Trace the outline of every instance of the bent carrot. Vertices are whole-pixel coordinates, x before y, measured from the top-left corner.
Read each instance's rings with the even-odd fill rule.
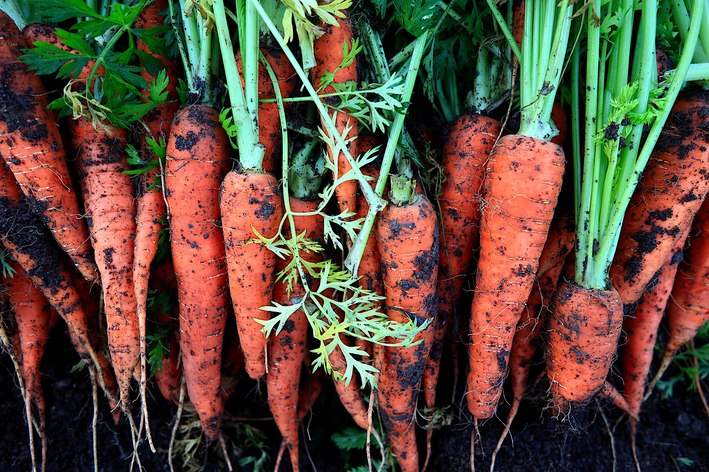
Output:
[[[637,302],[650,281],[673,249],[689,230],[695,213],[699,210],[709,190],[709,179],[705,178],[709,168],[709,144],[704,130],[705,126],[707,99],[705,90],[684,89],[674,104],[672,112],[627,209],[610,274],[611,282],[618,291],[625,305]]]
[[[168,143],[165,176],[167,201],[170,218],[171,244],[175,273],[177,277],[180,318],[180,347],[186,384],[190,399],[195,406],[208,439],[218,439],[223,409],[220,393],[222,342],[228,308],[227,281],[223,235],[218,225],[220,218],[218,198],[219,187],[229,168],[229,140],[214,109],[201,105],[192,105],[179,109],[175,116]]]
[[[377,243],[379,248],[384,279],[387,313],[390,320],[400,322],[414,321],[419,325],[431,319],[429,326],[414,338],[420,344],[407,348],[392,346],[386,347],[380,376],[377,396],[384,425],[389,435],[389,441],[403,471],[417,471],[419,467],[414,420],[419,385],[434,337],[438,298],[436,273],[438,269],[439,249],[437,220],[433,206],[423,194],[415,194],[409,204],[398,205],[392,202],[379,214],[376,226]]]
[[[24,38],[12,21],[4,12],[0,12],[0,80],[3,98],[0,108],[0,151],[33,209],[41,213],[53,236],[88,281],[98,284],[99,276],[90,247],[88,229],[79,207],[67,166],[64,148],[56,124],[51,122],[44,102],[37,98],[45,95],[44,89],[37,89],[35,76],[19,59],[22,49],[29,48]]]
[[[480,234],[480,254],[477,268],[475,291],[471,309],[470,329],[471,337],[467,398],[469,411],[478,419],[488,418],[494,414],[508,367],[508,359],[518,321],[530,293],[560,190],[564,168],[564,153],[558,145],[538,139],[517,135],[509,135],[501,138],[490,156],[486,171]]]
[[[254,171],[230,171],[221,185],[220,196],[220,203],[224,240],[226,244],[226,260],[231,298],[245,360],[247,374],[254,379],[260,379],[266,372],[265,351],[268,339],[260,332],[263,327],[257,320],[269,320],[269,312],[259,309],[271,304],[276,258],[275,254],[257,239],[257,234],[269,239],[277,235],[282,215],[282,206],[277,182],[271,174]]]

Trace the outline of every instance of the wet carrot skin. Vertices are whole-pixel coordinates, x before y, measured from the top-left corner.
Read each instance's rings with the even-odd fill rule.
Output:
[[[564,152],[554,143],[516,135],[501,137],[489,158],[485,176],[480,235],[480,254],[477,266],[475,292],[471,308],[469,360],[469,371],[466,396],[469,410],[477,419],[489,418],[494,414],[508,367],[508,359],[516,327],[530,293],[555,209],[564,171]]]
[[[178,287],[178,298],[180,306],[180,346],[188,393],[198,412],[207,437],[212,441],[218,437],[223,408],[220,394],[222,343],[228,309],[228,284],[223,236],[219,223],[221,217],[218,202],[219,188],[229,169],[229,142],[215,109],[200,105],[191,105],[177,111],[168,143],[165,175],[166,193],[171,221],[171,246]]]

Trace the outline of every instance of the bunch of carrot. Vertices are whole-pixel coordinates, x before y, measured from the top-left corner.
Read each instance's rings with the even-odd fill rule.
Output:
[[[709,318],[704,242],[709,144],[704,137],[706,93],[700,84],[679,92],[683,79],[706,80],[697,62],[709,62],[709,45],[702,42],[703,1],[662,11],[645,1],[636,19],[615,14],[634,2],[507,2],[502,12],[492,1],[430,7],[397,0],[387,5],[353,5],[345,0],[270,9],[256,1],[243,2],[234,16],[225,2],[101,2],[97,7],[74,0],[65,12],[55,0],[38,0],[27,10],[9,1],[0,20],[1,178],[0,236],[16,275],[2,282],[15,313],[21,350],[14,350],[24,387],[29,425],[34,401],[45,457],[44,414],[39,364],[42,340],[48,336],[51,309],[66,321],[74,345],[110,399],[130,423],[136,446],[144,426],[151,441],[146,399],[152,373],[165,398],[179,404],[182,381],[208,440],[227,446],[221,426],[229,396],[223,378],[245,370],[240,382],[262,381],[293,470],[300,469],[301,421],[321,390],[324,372],[354,423],[377,440],[385,433],[392,454],[404,472],[428,466],[434,420],[427,423],[427,456],[421,460],[416,439],[417,415],[433,418],[449,404],[437,392],[456,388],[458,351],[467,352],[468,370],[464,396],[475,426],[471,441],[472,465],[480,421],[495,415],[508,375],[513,395],[508,431],[521,404],[534,362],[545,361],[551,411],[564,418],[599,394],[626,410],[634,439],[642,403],[677,352]],[[678,23],[677,66],[661,83],[656,66],[654,39],[659,14]],[[435,110],[444,143],[415,146],[411,120]],[[655,380],[646,388],[654,345],[666,305],[671,339]],[[390,16],[411,41],[387,57],[396,42],[365,19]],[[50,107],[40,78],[31,69],[67,84]],[[619,392],[606,377],[619,350],[625,387]],[[557,206],[563,185],[574,187],[573,217]],[[132,381],[139,382],[142,422],[135,425],[131,395]],[[74,21],[71,31],[29,24],[29,20]],[[457,26],[463,17],[481,22],[474,31],[461,32]],[[155,309],[158,298],[171,298],[172,314]],[[440,376],[448,357],[453,360],[454,381]],[[105,315],[107,358],[97,328]],[[456,44],[463,46],[457,58],[440,59]],[[617,29],[600,27],[597,18],[615,22]],[[505,440],[504,434],[492,458],[492,469]],[[235,331],[226,329],[233,311]],[[48,108],[61,108],[61,121]],[[632,52],[634,66],[621,59]],[[563,109],[572,111],[568,127]]]

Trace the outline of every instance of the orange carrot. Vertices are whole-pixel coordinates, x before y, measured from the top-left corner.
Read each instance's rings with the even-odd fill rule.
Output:
[[[41,213],[53,236],[64,250],[68,253],[85,278],[94,284],[100,281],[91,251],[88,229],[81,213],[68,170],[64,148],[56,124],[51,122],[46,107],[46,99],[36,99],[45,95],[44,88],[37,89],[36,78],[19,59],[22,49],[28,48],[26,41],[12,21],[5,13],[0,12],[0,37],[2,44],[0,48],[0,80],[3,98],[0,108],[0,133],[4,137],[0,142],[0,151],[32,207]]]
[[[22,361],[22,375],[25,391],[25,404],[28,422],[31,422],[31,401],[35,404],[37,408],[39,423],[39,435],[42,439],[42,457],[46,458],[46,441],[45,437],[46,421],[46,403],[41,383],[42,374],[41,369],[41,363],[46,343],[49,338],[49,329],[50,305],[40,290],[37,289],[16,261],[7,260],[8,264],[15,272],[13,277],[4,277],[4,284],[8,298],[14,310],[19,336],[19,349]]]
[[[476,275],[476,287],[471,309],[470,331],[471,337],[467,398],[469,410],[476,419],[488,418],[494,414],[508,367],[508,359],[516,327],[532,288],[560,189],[564,167],[564,153],[558,145],[538,139],[517,135],[509,135],[501,138],[490,156],[486,171],[480,234],[480,253]]]
[[[155,185],[160,178],[161,165],[157,165],[138,175],[135,181],[136,197],[136,234],[134,244],[133,278],[140,338],[141,376],[140,381],[140,389],[145,413],[146,355],[145,348],[147,304],[150,267],[158,247],[159,235],[167,215],[167,211],[161,185]],[[142,40],[138,39],[137,44],[138,50],[159,60],[168,78],[167,93],[167,102],[151,110],[142,120],[144,127],[140,127],[140,145],[141,159],[150,165],[156,157],[148,144],[148,138],[158,141],[167,139],[175,112],[179,106],[177,90],[179,78],[177,62],[163,57],[157,53],[152,52]],[[151,3],[141,11],[134,23],[134,28],[147,29],[162,26],[165,18],[159,14],[168,8],[168,0],[158,0]],[[154,79],[145,69],[140,74],[148,83],[152,83]]]
[[[376,226],[376,233],[383,272],[386,297],[387,315],[391,321],[406,322],[412,320],[419,324],[431,319],[431,324],[414,338],[421,343],[410,348],[386,347],[379,382],[378,399],[383,422],[389,435],[389,441],[403,471],[418,471],[419,465],[414,419],[419,386],[435,332],[434,320],[438,304],[437,281],[436,277],[439,255],[438,226],[434,209],[426,197],[415,193],[411,202],[400,206],[392,202],[380,213]]]
[[[672,112],[627,209],[616,252],[610,273],[611,282],[618,291],[625,305],[635,303],[641,296],[648,284],[672,250],[688,232],[695,214],[701,206],[709,189],[709,179],[705,178],[709,170],[709,149],[705,136],[705,113],[707,98],[705,90],[685,89],[676,100]]]
[[[682,240],[681,245],[675,248],[668,257],[657,275],[657,281],[645,293],[636,308],[634,313],[626,317],[623,324],[623,330],[626,334],[627,340],[622,347],[622,364],[623,394],[632,410],[639,416],[641,404],[645,393],[646,383],[652,362],[658,329],[664,313],[674,284],[679,262],[682,261],[684,241]],[[631,444],[633,455],[637,460],[635,443],[637,426],[637,420],[631,418],[630,422]]]
[[[319,93],[332,93],[336,91],[332,85],[328,85],[321,90],[322,84],[321,80],[326,72],[335,72],[332,83],[339,84],[357,81],[356,59],[346,66],[336,71],[343,61],[343,45],[347,46],[348,51],[351,51],[353,44],[352,28],[348,17],[338,20],[338,28],[328,24],[319,25],[324,29],[325,33],[314,41],[314,54],[317,65],[311,69],[311,77],[314,84]],[[357,119],[344,112],[328,111],[328,115],[332,118],[338,133],[343,137],[351,156],[357,156],[357,146],[358,124]],[[357,184],[355,180],[349,180],[338,184],[335,190],[340,211],[356,212],[356,204]],[[337,178],[340,178],[352,168],[344,153],[340,151],[336,159],[334,155],[335,150],[328,146],[329,161],[337,164]],[[326,103],[331,103],[332,99],[325,99]],[[328,132],[323,125],[326,135],[330,137]],[[349,125],[349,131],[344,133]]]
[[[136,301],[132,275],[133,265],[133,240],[135,236],[135,211],[133,183],[128,175],[123,172],[127,169],[127,156],[124,151],[127,135],[125,130],[114,129],[112,137],[108,133],[96,131],[89,120],[83,117],[70,122],[72,145],[77,152],[81,183],[92,242],[102,283],[107,323],[108,343],[120,390],[121,408],[127,415],[131,408],[130,393],[130,381],[139,359],[140,348]]]
[[[269,407],[290,453],[291,463],[294,470],[299,470],[299,439],[298,430],[300,423],[298,415],[299,401],[298,388],[303,360],[305,356],[305,350],[308,327],[308,321],[306,315],[301,309],[292,314],[281,332],[269,340],[269,366],[267,378]],[[296,214],[310,212],[318,209],[320,201],[306,201],[290,197],[289,202],[291,212],[296,213],[293,217],[296,235],[304,232],[307,239],[322,243],[323,227],[324,223],[321,215],[300,216]],[[288,286],[282,279],[275,283],[272,300],[282,305],[292,304],[291,299],[305,295],[305,290],[298,278],[288,293]],[[322,254],[301,252],[300,257],[309,262],[323,261]],[[276,271],[280,272],[288,266],[290,260],[278,258],[276,262]],[[284,231],[286,239],[291,237],[291,232],[287,225]]]
[[[612,287],[608,290],[585,289],[572,282],[563,282],[552,299],[552,310],[548,325],[549,339],[547,345],[546,363],[552,397],[552,408],[562,412],[568,412],[570,407],[587,403],[594,395],[599,394],[607,398],[631,416],[636,417],[625,400],[606,379],[612,361],[615,355],[623,319],[623,307],[618,292]]]
[[[220,202],[224,239],[226,243],[226,259],[232,303],[246,363],[246,371],[252,379],[259,379],[266,373],[265,352],[267,339],[261,332],[263,325],[255,320],[269,320],[269,313],[259,308],[270,305],[275,277],[276,255],[259,241],[254,231],[266,238],[273,238],[278,232],[282,214],[280,195],[277,182],[271,174],[253,171],[231,171],[225,178],[220,191]]]
[[[451,125],[447,139],[443,146],[442,163],[445,170],[445,179],[439,199],[441,214],[442,237],[440,238],[439,261],[439,303],[436,321],[436,335],[423,377],[426,407],[432,409],[435,403],[437,381],[440,370],[440,361],[444,339],[451,324],[463,320],[452,320],[462,293],[465,280],[472,263],[474,250],[478,243],[478,235],[480,220],[480,206],[485,164],[501,129],[501,124],[495,119],[473,114],[467,113],[459,116]]]
[[[280,157],[282,134],[278,106],[274,101],[266,103],[259,103],[259,142],[265,146],[265,154],[263,160],[263,168],[266,172],[276,175],[280,169]],[[290,62],[284,53],[276,49],[262,48],[261,52],[271,67],[278,82],[280,93],[283,98],[288,98],[295,95],[297,82],[293,79],[296,74]],[[276,99],[274,87],[266,68],[263,64],[259,62],[258,81],[259,100]],[[244,84],[243,75],[243,67],[240,53],[235,56],[237,69],[242,79],[242,85]]]
[[[198,413],[207,437],[211,440],[218,439],[223,409],[220,393],[222,346],[228,308],[227,280],[223,234],[218,225],[220,218],[218,197],[219,187],[229,168],[229,140],[214,109],[201,105],[192,105],[179,109],[175,116],[168,143],[165,176],[166,193],[170,218],[171,246],[177,283],[180,308],[180,347],[188,394]]]
[[[680,264],[674,283],[669,301],[667,305],[667,318],[670,334],[669,340],[665,348],[663,358],[657,373],[648,387],[648,395],[669,365],[679,348],[694,338],[700,329],[709,319],[709,202],[705,201],[696,215],[689,238],[689,244],[684,253],[684,259]]]

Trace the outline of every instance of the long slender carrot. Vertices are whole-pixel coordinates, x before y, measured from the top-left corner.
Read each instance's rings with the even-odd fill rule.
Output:
[[[305,314],[300,310],[292,314],[282,331],[277,335],[269,340],[269,369],[267,377],[269,406],[289,452],[293,469],[299,471],[299,438],[298,431],[300,420],[298,415],[299,401],[298,388],[307,339],[308,321]],[[293,219],[296,235],[304,232],[307,239],[322,243],[323,227],[324,222],[321,215],[302,216],[297,214],[314,212],[320,204],[320,200],[306,201],[289,196],[290,209],[294,214]],[[282,280],[275,282],[272,300],[282,305],[292,304],[291,299],[305,295],[305,290],[299,279],[294,283],[289,293],[287,284]],[[300,257],[309,262],[315,263],[323,260],[322,254],[301,252]],[[290,260],[278,258],[276,262],[276,271],[280,272],[288,266]],[[285,236],[290,238],[291,230],[286,227]]]
[[[389,435],[389,441],[403,471],[418,471],[419,465],[414,419],[419,385],[434,337],[438,297],[436,276],[439,256],[438,227],[434,208],[425,196],[417,193],[408,204],[390,203],[378,217],[376,232],[384,277],[387,312],[389,319],[400,322],[415,321],[418,325],[431,319],[431,324],[414,338],[421,343],[409,348],[386,347],[379,382],[378,399],[383,422]]]
[[[99,275],[93,260],[86,221],[82,217],[67,167],[64,149],[56,124],[51,122],[44,101],[34,98],[45,94],[44,89],[36,89],[36,78],[20,60],[21,50],[28,48],[26,41],[12,21],[5,13],[0,12],[0,80],[3,98],[0,108],[0,134],[4,135],[0,143],[0,151],[32,207],[41,213],[53,236],[64,250],[68,253],[85,278],[93,283],[99,283]]]
[[[127,156],[124,151],[127,135],[125,130],[113,129],[113,137],[105,132],[97,132],[89,120],[83,117],[69,122],[72,135],[72,146],[76,150],[82,188],[92,242],[102,283],[107,323],[108,343],[120,390],[121,409],[127,413],[131,411],[130,390],[130,380],[139,361],[140,344],[136,302],[132,276],[133,266],[133,242],[136,233],[134,192],[133,183],[128,175],[123,172],[127,169]]]
[[[445,170],[445,180],[442,187],[443,192],[439,198],[442,231],[443,235],[440,239],[439,260],[439,304],[436,322],[436,334],[423,378],[424,389],[427,408],[432,408],[435,403],[437,381],[440,370],[440,360],[444,339],[453,320],[453,316],[463,290],[465,279],[473,260],[474,248],[478,245],[480,217],[480,205],[482,198],[482,186],[486,162],[501,130],[501,124],[495,119],[469,113],[465,113],[457,117],[450,127],[447,139],[443,146],[442,163]]]
[[[220,216],[218,198],[219,187],[229,168],[229,141],[215,110],[203,105],[192,105],[179,109],[175,116],[168,143],[165,176],[167,201],[170,218],[171,246],[177,283],[180,308],[180,345],[185,379],[190,399],[196,408],[207,437],[211,440],[217,439],[223,411],[223,404],[220,397],[220,367],[222,356],[222,340],[228,308],[227,279],[223,236],[219,225]]]
[[[639,416],[641,404],[645,393],[646,385],[654,353],[658,329],[667,305],[675,280],[679,263],[682,259],[683,253],[684,239],[679,246],[671,252],[657,275],[657,281],[652,288],[647,289],[636,308],[634,313],[626,317],[623,323],[623,330],[626,334],[627,340],[622,346],[622,369],[623,387],[622,392],[632,410]],[[637,420],[630,418],[631,445],[632,452],[637,462],[636,443]]]
[[[352,51],[353,43],[353,35],[350,20],[346,18],[337,20],[340,26],[336,27],[328,24],[321,25],[325,32],[314,43],[314,54],[317,65],[311,69],[311,77],[316,89],[320,89],[322,84],[321,79],[327,72],[334,73],[333,83],[340,84],[357,81],[357,74],[356,59],[352,61],[344,67],[337,69],[344,61],[343,46],[347,46],[348,51]],[[343,112],[328,111],[338,131],[346,142],[351,156],[357,155],[357,146],[358,124],[357,119]],[[349,180],[338,184],[335,191],[341,212],[356,212],[356,204],[357,184],[355,180]],[[337,179],[352,169],[343,152],[339,152],[336,159],[334,155],[336,151],[328,145],[328,154],[331,162],[336,163],[337,169]],[[318,93],[332,93],[336,90],[331,84],[321,89]],[[349,131],[344,133],[349,125]],[[332,99],[325,99],[326,102]]]
[[[39,435],[42,441],[42,470],[45,469],[47,446],[46,433],[46,403],[41,382],[42,377],[41,364],[46,343],[49,338],[49,331],[50,305],[40,290],[37,289],[16,261],[6,261],[15,270],[14,277],[4,277],[4,284],[8,298],[14,310],[19,336],[19,348],[22,360],[22,377],[24,381],[25,397],[25,405],[30,431],[32,422],[31,403],[35,404],[39,421]]]
[[[220,204],[226,251],[228,272],[232,303],[246,363],[246,371],[252,379],[259,379],[266,373],[265,351],[268,339],[260,332],[263,326],[255,320],[269,320],[269,313],[259,308],[270,305],[275,275],[276,255],[259,241],[254,231],[266,238],[273,238],[278,232],[282,214],[282,206],[277,182],[271,174],[251,171],[232,171],[227,175],[222,184],[220,192]]]
[[[495,411],[507,371],[509,354],[519,318],[529,296],[552,218],[560,189],[564,168],[564,154],[559,146],[550,142],[519,135],[509,135],[501,138],[490,156],[484,183],[484,196],[480,235],[480,257],[477,268],[475,293],[471,309],[470,331],[471,335],[470,364],[467,387],[468,408],[475,418],[489,418]]]
[[[259,142],[265,146],[265,152],[263,160],[263,168],[266,172],[276,175],[280,169],[280,155],[282,135],[278,107],[275,102],[266,102],[258,104],[259,122]],[[289,98],[295,94],[297,82],[294,78],[296,74],[290,62],[284,53],[279,50],[267,48],[261,48],[261,52],[271,67],[278,82],[280,93],[283,98]],[[276,99],[273,85],[265,66],[259,62],[258,83],[259,99]],[[243,80],[243,66],[241,60],[241,54],[236,54],[235,58],[237,69]]]
[[[628,305],[636,302],[672,250],[689,230],[695,213],[699,210],[709,190],[709,179],[705,178],[709,170],[709,140],[705,133],[707,98],[705,90],[685,89],[674,104],[672,112],[628,207],[619,239],[617,251],[610,272],[611,282],[620,294],[624,304]]]
[[[664,351],[662,362],[656,374],[648,386],[646,397],[650,393],[669,365],[677,351],[697,334],[699,330],[709,319],[709,202],[705,201],[697,214],[691,229],[688,246],[684,253],[684,260],[680,263],[667,307],[667,319],[669,327],[670,336]]]
[[[157,165],[140,174],[135,181],[136,197],[136,232],[134,247],[133,279],[136,302],[140,341],[141,374],[140,379],[140,394],[143,407],[143,413],[147,415],[145,396],[147,370],[146,351],[146,329],[147,303],[150,267],[158,247],[159,235],[168,213],[162,191],[162,185],[154,185],[160,178],[162,165]],[[166,58],[159,54],[152,52],[142,40],[138,39],[137,44],[138,50],[160,61],[168,79],[167,102],[151,110],[141,121],[145,128],[140,127],[140,149],[142,161],[152,164],[156,158],[148,143],[148,137],[158,142],[162,138],[166,141],[174,115],[179,105],[177,90],[179,78],[177,62]],[[143,9],[134,22],[134,28],[147,29],[163,25],[165,17],[159,14],[168,8],[168,0],[156,0]],[[155,79],[144,69],[140,75],[150,83]]]

